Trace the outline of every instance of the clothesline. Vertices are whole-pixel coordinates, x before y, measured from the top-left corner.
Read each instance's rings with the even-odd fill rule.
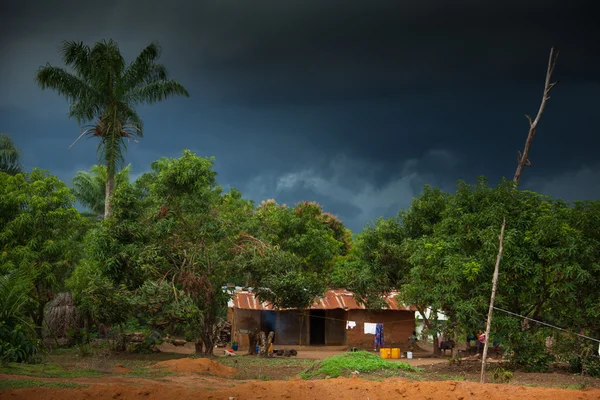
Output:
[[[318,318],[322,319],[329,320],[344,322],[348,322],[351,320],[338,318],[319,316],[315,315],[311,315],[310,318]],[[414,317],[409,319],[406,319],[390,321],[386,321],[383,323],[388,324],[393,324],[397,323],[415,321]],[[371,322],[366,322],[369,323],[373,323]]]

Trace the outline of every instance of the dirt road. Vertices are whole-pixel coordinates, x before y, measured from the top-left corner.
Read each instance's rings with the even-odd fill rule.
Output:
[[[51,389],[45,388],[8,390],[0,393],[1,399],[27,400],[40,399],[49,400],[92,399],[169,399],[186,400],[209,399],[213,400],[234,398],[238,400],[271,399],[281,399],[322,400],[331,398],[340,399],[436,399],[449,399],[464,400],[473,399],[506,400],[519,399],[538,400],[556,398],[563,400],[600,400],[600,390],[575,390],[488,384],[484,385],[468,382],[418,382],[400,379],[391,379],[380,382],[358,379],[337,378],[328,380],[314,381],[293,380],[289,381],[249,381],[243,382],[229,381],[231,386],[212,385],[202,388],[191,388],[166,384],[154,384],[139,386],[129,386],[121,384],[95,384],[83,389]]]

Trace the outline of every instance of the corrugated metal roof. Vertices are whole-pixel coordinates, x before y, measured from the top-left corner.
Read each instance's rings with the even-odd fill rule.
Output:
[[[336,289],[334,290],[329,290],[321,297],[316,298],[310,309],[319,309],[323,310],[338,309],[352,310],[359,309],[365,309],[364,305],[357,302],[352,292],[342,289]],[[229,300],[228,307],[232,308],[254,310],[274,310],[273,306],[269,303],[265,302],[261,302],[256,298],[254,293],[246,290],[234,290],[232,298]],[[396,300],[397,292],[390,292],[385,299],[387,306],[383,309],[390,310],[400,310],[417,311],[414,307],[405,306],[404,304],[399,304]]]

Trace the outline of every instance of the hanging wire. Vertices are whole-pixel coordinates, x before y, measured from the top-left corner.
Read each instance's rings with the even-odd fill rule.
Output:
[[[494,309],[514,316],[531,321],[550,327],[567,333],[573,335],[581,337],[595,342],[600,343],[600,340],[581,334],[576,333],[557,326],[553,325],[537,320],[518,314],[500,308],[493,306]]]

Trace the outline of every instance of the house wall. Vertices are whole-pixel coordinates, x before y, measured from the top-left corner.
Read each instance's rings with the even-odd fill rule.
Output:
[[[287,345],[308,344],[308,318],[305,318],[302,312],[295,310],[277,311],[274,345]]]
[[[335,309],[333,310],[327,310],[325,314],[326,321],[325,326],[325,344],[332,346],[346,345],[346,324],[347,312],[342,309]]]
[[[326,311],[325,337],[327,346],[346,345],[363,349],[373,349],[374,335],[364,334],[364,322],[379,323],[384,323],[384,338],[386,347],[399,347],[404,350],[408,345],[408,338],[415,329],[415,316],[413,311],[383,310],[349,310],[336,309]],[[303,312],[295,310],[276,311],[275,340],[275,345],[309,345],[310,318],[303,318]],[[264,311],[256,310],[237,309],[229,308],[228,313],[228,319],[232,326],[232,333],[240,348],[248,349],[248,334],[240,333],[253,327],[261,327]],[[352,329],[346,329],[346,320],[355,321],[357,325]]]
[[[253,328],[260,328],[262,320],[261,315],[261,311],[257,310],[252,310],[228,308],[227,319],[228,317],[228,322],[232,324],[232,340],[235,340],[240,348],[248,349],[249,345],[249,340],[247,331]]]
[[[374,335],[364,333],[364,323],[384,323],[384,341],[386,347],[399,347],[403,349],[408,347],[408,338],[415,329],[415,321],[414,312],[410,311],[388,310],[349,310],[347,319],[356,322],[356,327],[346,330],[347,342],[347,346],[357,347],[361,349],[373,349],[374,343]]]

